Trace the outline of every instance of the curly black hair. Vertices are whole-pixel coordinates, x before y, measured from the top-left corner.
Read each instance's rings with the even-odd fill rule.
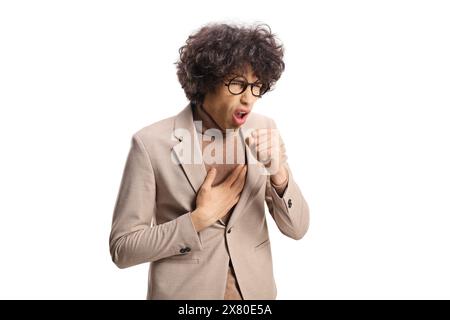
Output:
[[[206,93],[215,90],[221,81],[231,74],[243,71],[246,64],[251,66],[257,78],[268,88],[272,87],[275,82],[279,79],[285,67],[283,60],[284,50],[283,46],[272,32],[268,24],[258,24],[251,26],[242,26],[220,23],[213,23],[205,25],[195,33],[189,36],[185,44],[179,49],[180,59],[176,62],[178,79],[187,97],[191,102],[202,103]]]

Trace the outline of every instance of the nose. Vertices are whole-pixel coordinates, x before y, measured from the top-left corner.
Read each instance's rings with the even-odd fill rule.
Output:
[[[252,105],[255,101],[258,98],[254,96],[253,95],[251,91],[251,86],[249,85],[244,92],[241,93],[240,98],[241,101],[240,102],[244,105]]]

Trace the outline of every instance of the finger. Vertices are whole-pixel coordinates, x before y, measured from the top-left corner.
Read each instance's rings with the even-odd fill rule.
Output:
[[[254,147],[256,151],[263,150],[270,148],[272,145],[272,141],[269,139],[264,139],[255,144]]]
[[[253,131],[252,130],[251,136],[254,138],[260,137],[261,135],[261,137],[270,133],[271,131],[271,129],[257,129]]]
[[[235,197],[232,202],[230,208],[231,208],[235,205],[236,205],[240,198],[240,195],[239,195]]]
[[[255,144],[256,140],[255,139],[250,137],[247,141],[248,141],[249,147],[253,154],[257,157],[257,155],[260,150],[264,150],[270,148],[271,145],[270,142],[266,142],[266,141],[258,143],[260,144]]]
[[[207,188],[211,188],[212,184],[213,183],[216,176],[216,170],[215,168],[211,168],[208,172],[206,177],[202,185],[202,187]]]
[[[264,163],[269,161],[272,159],[273,149],[271,148],[269,148],[262,151],[260,151],[257,153],[257,157],[258,161],[259,161]]]
[[[273,149],[278,149],[278,148],[271,145],[261,145],[257,147],[256,146],[256,151],[257,153],[261,153],[266,152]]]
[[[231,186],[238,177],[240,172],[244,166],[245,165],[241,164],[234,169],[233,170],[229,175],[224,182],[224,184]]]
[[[274,137],[278,135],[278,131],[273,129],[259,129],[254,131],[253,131],[251,135],[254,138],[258,140],[269,137],[274,136]]]
[[[261,146],[265,144],[270,145],[279,145],[281,144],[279,136],[278,137],[276,133],[273,133],[269,134],[265,134],[261,136],[260,136],[256,139],[254,144],[257,146]]]
[[[249,147],[251,150],[255,150],[256,146],[264,141],[260,140],[257,140],[259,139],[249,136],[251,137],[246,138],[246,143]],[[265,142],[265,139],[264,140]]]

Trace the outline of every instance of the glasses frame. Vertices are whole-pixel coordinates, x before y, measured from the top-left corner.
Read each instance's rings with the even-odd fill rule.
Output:
[[[251,87],[251,92],[253,96],[260,98],[268,91],[269,91],[270,87],[268,85],[264,91],[258,95],[257,95],[253,92],[253,88],[258,85],[261,85],[261,88],[265,85],[257,80],[256,82],[250,83],[249,83],[245,77],[241,76],[237,75],[239,76],[235,76],[226,83],[224,83],[227,87],[229,92],[234,95],[239,95],[246,91],[248,86],[250,85]],[[244,82],[244,86],[241,92],[237,93],[232,92],[230,88],[230,84],[239,77],[240,81]]]

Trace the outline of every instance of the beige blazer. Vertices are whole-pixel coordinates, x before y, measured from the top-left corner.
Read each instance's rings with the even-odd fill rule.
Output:
[[[190,216],[195,207],[196,194],[207,175],[203,162],[187,163],[182,144],[189,139],[196,141],[191,156],[198,155],[200,151],[193,122],[191,107],[189,105],[177,115],[145,127],[133,135],[114,210],[109,244],[113,262],[121,269],[150,261],[147,299],[224,299],[229,259],[232,261],[238,282],[244,299],[275,299],[277,291],[273,275],[272,256],[264,205],[265,201],[274,220],[280,231],[290,238],[299,239],[306,233],[309,223],[309,208],[289,169],[289,183],[282,197],[278,196],[267,175],[261,175],[259,163],[248,163],[247,177],[244,188],[227,225],[219,221],[198,233],[194,229]],[[240,128],[240,135],[243,140],[249,128],[275,128],[274,120],[251,112],[245,125]],[[246,145],[246,159],[254,158]]]

